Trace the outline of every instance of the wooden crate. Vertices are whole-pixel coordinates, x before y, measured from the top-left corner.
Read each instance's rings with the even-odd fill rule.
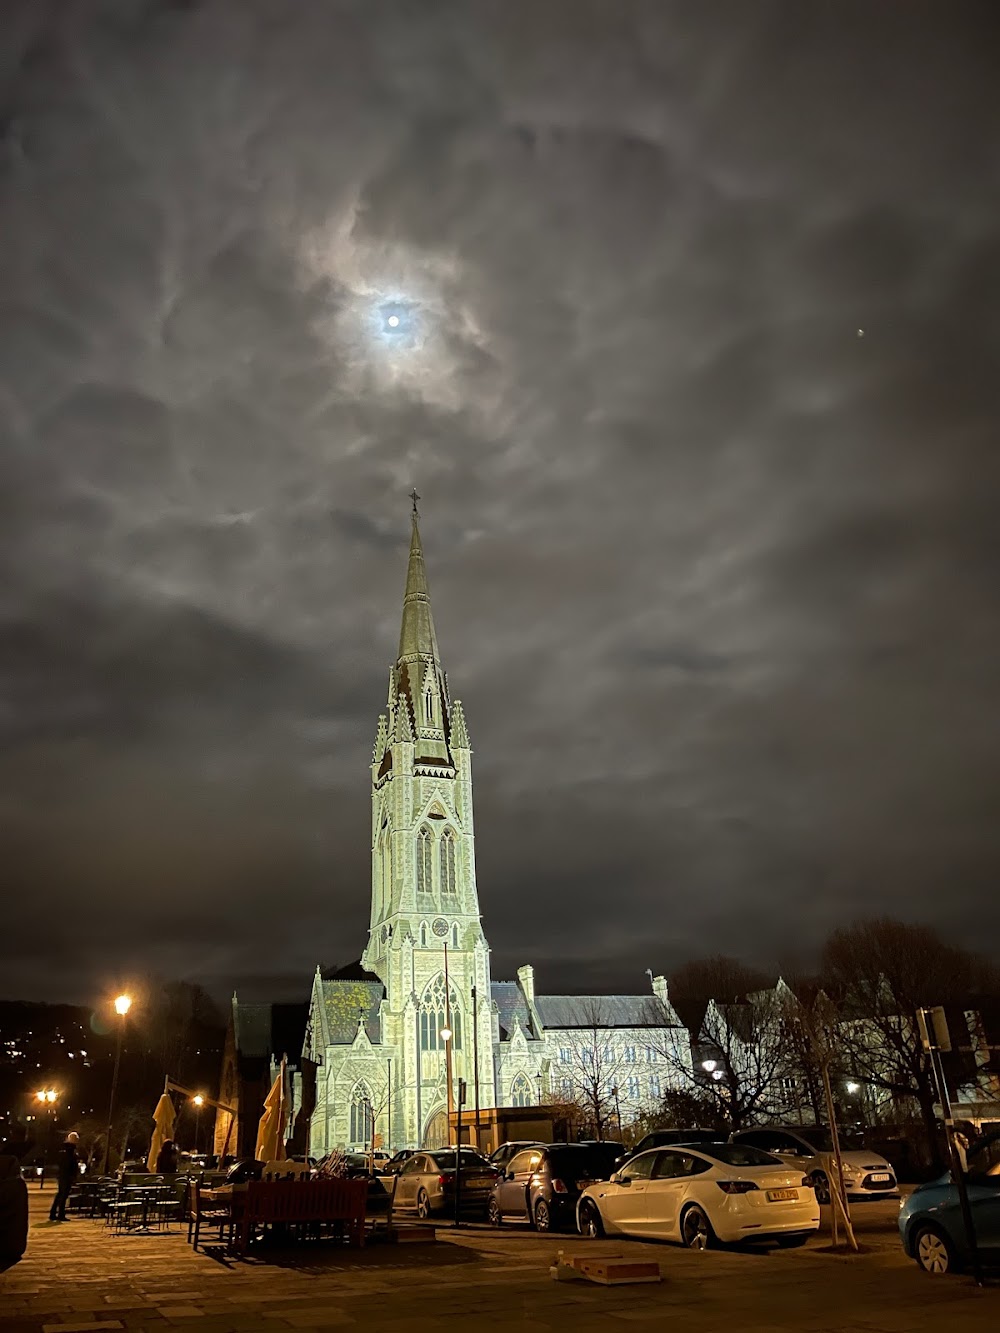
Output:
[[[633,1260],[620,1255],[597,1257],[588,1255],[568,1256],[563,1255],[562,1262],[570,1265],[588,1280],[604,1285],[621,1285],[633,1283],[661,1282],[660,1266],[655,1262]]]

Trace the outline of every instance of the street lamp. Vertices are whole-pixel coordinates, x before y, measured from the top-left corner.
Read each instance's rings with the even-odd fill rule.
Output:
[[[860,1089],[860,1085],[855,1082],[848,1082],[846,1086],[847,1092],[852,1095],[857,1093]]]
[[[703,1070],[710,1074],[714,1073],[717,1067],[717,1061],[709,1059],[702,1062],[702,1066]]]
[[[132,1005],[131,997],[124,993],[117,996],[114,1001],[114,1009],[119,1018],[116,1047],[116,1052],[110,1098],[107,1128],[101,1174],[106,1176],[108,1169],[113,1113],[119,1073],[123,1036],[126,1019]]]
[[[193,1104],[195,1108],[195,1153],[199,1152],[200,1136],[200,1112],[205,1100],[204,1096],[200,1093],[195,1095],[192,1099]]]
[[[38,1089],[35,1094],[35,1099],[39,1105],[39,1111],[44,1109],[47,1113],[46,1119],[47,1129],[46,1137],[47,1145],[46,1152],[51,1153],[54,1127],[55,1109],[55,1104],[59,1095],[55,1089]],[[40,1185],[44,1178],[44,1170]]]

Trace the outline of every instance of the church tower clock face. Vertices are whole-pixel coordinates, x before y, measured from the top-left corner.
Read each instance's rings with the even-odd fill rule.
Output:
[[[443,917],[437,917],[432,924],[432,930],[435,936],[442,939],[448,934],[449,928],[448,922]]]

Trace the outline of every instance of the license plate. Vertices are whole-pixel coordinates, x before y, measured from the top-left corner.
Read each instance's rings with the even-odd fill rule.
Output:
[[[891,1178],[888,1174],[874,1174],[870,1176],[871,1183],[876,1184],[889,1182]]]
[[[798,1190],[794,1189],[785,1189],[783,1190],[771,1190],[767,1191],[767,1199],[771,1202],[794,1201],[798,1199]]]

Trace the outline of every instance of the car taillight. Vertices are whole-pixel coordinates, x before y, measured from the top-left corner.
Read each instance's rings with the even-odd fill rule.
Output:
[[[448,1183],[448,1178],[443,1175],[439,1175],[438,1179],[438,1183],[443,1189]]]
[[[728,1195],[738,1195],[757,1190],[758,1186],[754,1182],[737,1180],[738,1181],[717,1181],[716,1183],[721,1190]]]
[[[553,1191],[556,1193],[569,1193],[566,1184],[560,1179],[554,1178],[551,1183]]]

